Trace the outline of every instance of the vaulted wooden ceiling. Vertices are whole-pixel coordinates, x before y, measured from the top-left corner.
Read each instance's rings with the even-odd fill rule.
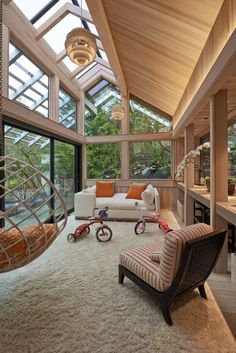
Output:
[[[129,92],[169,114],[173,115],[181,98],[202,50],[224,0],[177,0],[173,1],[161,0],[122,0],[116,1],[102,0],[103,5],[125,81]]]

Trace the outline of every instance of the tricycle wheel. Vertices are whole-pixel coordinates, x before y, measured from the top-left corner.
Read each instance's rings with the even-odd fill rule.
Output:
[[[162,227],[160,223],[157,225],[159,225],[159,229],[162,229]]]
[[[134,228],[135,232],[136,235],[140,235],[144,233],[145,229],[145,222],[141,220],[139,221],[138,221]]]
[[[67,238],[68,242],[76,242],[76,238],[74,234],[75,233],[72,233],[68,234]]]
[[[86,235],[90,233],[90,227],[88,226],[86,230]]]
[[[97,240],[101,242],[105,242],[109,241],[112,237],[112,230],[107,226],[102,226],[97,229],[96,234]]]

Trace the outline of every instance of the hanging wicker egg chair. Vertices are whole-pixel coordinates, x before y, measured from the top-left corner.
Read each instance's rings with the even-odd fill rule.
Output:
[[[0,260],[0,272],[6,272],[24,266],[39,256],[46,250],[65,227],[67,220],[67,213],[65,204],[59,192],[46,176],[29,164],[14,158],[3,156],[0,159]]]

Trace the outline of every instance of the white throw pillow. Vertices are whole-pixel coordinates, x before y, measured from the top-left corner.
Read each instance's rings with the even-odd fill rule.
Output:
[[[96,185],[93,186],[83,190],[83,192],[88,193],[96,193]]]
[[[145,204],[152,206],[154,203],[155,194],[154,193],[154,188],[150,183],[142,193],[141,195],[143,200]]]

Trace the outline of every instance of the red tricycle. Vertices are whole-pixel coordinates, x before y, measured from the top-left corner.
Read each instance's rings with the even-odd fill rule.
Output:
[[[107,226],[103,221],[108,219],[108,207],[106,207],[103,209],[94,208],[93,211],[92,217],[88,217],[87,220],[88,218],[89,223],[85,223],[77,227],[74,233],[72,233],[68,234],[67,239],[70,242],[75,242],[79,239],[90,233],[90,227],[92,224],[99,223],[100,225],[96,230],[96,237],[98,241],[103,242],[109,241],[112,237],[112,231],[109,226]],[[95,215],[95,211],[96,211],[99,210],[98,212],[98,216],[96,219]]]
[[[143,215],[144,207],[142,207],[138,208],[138,204],[137,202],[135,203],[136,209],[137,207],[140,212],[140,215],[139,219],[134,228],[136,235],[139,235],[144,233],[146,226],[146,220],[149,220],[158,224],[159,228],[165,232],[166,233],[167,233],[173,230],[168,226],[168,225],[166,221],[160,219],[160,213],[158,212],[153,212],[153,215],[149,216],[147,216]]]

